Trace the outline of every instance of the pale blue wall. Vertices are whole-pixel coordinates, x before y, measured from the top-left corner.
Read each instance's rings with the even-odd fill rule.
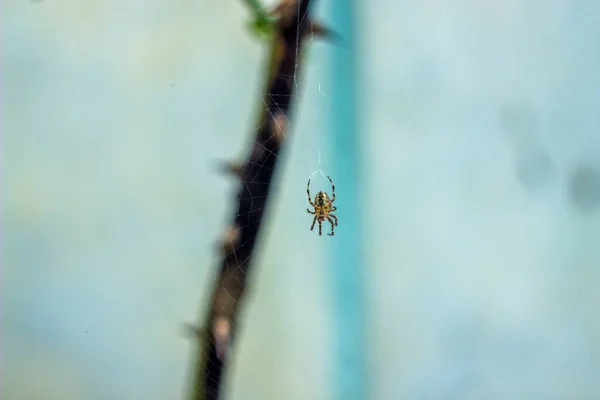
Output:
[[[599,308],[600,251],[595,247],[600,230],[599,215],[574,210],[566,193],[568,176],[579,161],[600,165],[598,47],[597,6],[591,2],[391,1],[378,0],[364,11],[365,83],[363,97],[368,129],[363,137],[367,154],[364,193],[371,315],[369,360],[375,399],[596,399],[600,394],[593,367],[600,364],[600,327],[594,315]],[[211,249],[228,216],[235,185],[211,171],[211,161],[245,153],[254,116],[264,51],[244,30],[246,11],[238,1],[168,2],[146,1],[83,3],[72,0],[33,2],[8,0],[2,4],[4,192],[3,320],[2,329],[3,400],[124,400],[181,398],[191,362],[191,347],[180,333],[180,323],[196,319],[215,265]],[[305,212],[305,184],[315,171],[315,187],[328,185],[318,172],[328,173],[332,161],[323,121],[328,99],[328,84],[323,57],[328,45],[319,42],[307,53],[306,79],[296,125],[278,180],[279,195],[273,205],[267,240],[260,247],[254,286],[229,392],[232,399],[327,399],[331,317],[328,299],[328,237],[309,232],[310,218]],[[527,146],[518,147],[498,116],[509,104],[520,104],[532,115]],[[540,162],[531,156],[531,143],[546,151],[551,163]],[[521,160],[529,180],[516,178],[514,160]]]
[[[600,57],[597,41],[600,29],[595,22],[600,3],[561,1],[460,1],[378,1],[366,12],[369,72],[366,101],[370,124],[368,133],[370,197],[378,200],[367,209],[370,214],[371,304],[373,315],[373,370],[376,399],[600,399],[600,381],[596,379],[600,358],[600,326],[598,322],[600,265],[600,214],[579,212],[569,201],[567,180],[578,163],[589,163],[600,169],[600,78],[597,73]],[[501,115],[508,109],[521,109],[521,122],[501,123]],[[521,164],[521,179],[514,170]],[[551,161],[544,161],[542,148]]]

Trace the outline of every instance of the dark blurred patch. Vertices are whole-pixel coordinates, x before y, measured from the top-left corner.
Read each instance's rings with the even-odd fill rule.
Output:
[[[537,127],[537,120],[536,115],[532,108],[527,103],[521,102],[508,102],[503,104],[499,111],[499,118],[501,126],[508,136],[517,140],[517,142],[530,138],[535,135]]]
[[[580,165],[570,174],[568,182],[568,192],[571,205],[581,212],[589,212],[597,210],[600,205],[600,173],[597,168],[590,165]]]
[[[518,181],[526,190],[535,190],[540,188],[549,182],[555,172],[555,163],[546,150],[538,146],[533,146],[529,148],[515,152],[515,173]]]
[[[521,185],[527,190],[536,190],[547,184],[553,176],[555,171],[555,164],[553,160],[545,149],[537,143],[537,117],[535,112],[530,105],[524,102],[516,101],[503,103],[498,113],[500,125],[506,136],[509,141],[514,157],[514,165],[516,178]]]

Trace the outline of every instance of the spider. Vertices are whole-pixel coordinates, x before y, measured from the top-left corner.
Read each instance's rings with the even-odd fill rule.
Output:
[[[331,224],[331,232],[329,236],[334,236],[334,226],[338,226],[338,220],[336,216],[332,214],[337,208],[331,204],[335,201],[335,188],[334,184],[329,176],[327,176],[332,186],[332,196],[331,200],[325,191],[320,191],[316,194],[314,202],[311,200],[310,189],[310,178],[307,185],[307,194],[309,203],[315,210],[311,211],[307,208],[308,213],[315,215],[310,230],[313,231],[316,221],[319,225],[319,235],[322,235],[322,222],[327,219]]]

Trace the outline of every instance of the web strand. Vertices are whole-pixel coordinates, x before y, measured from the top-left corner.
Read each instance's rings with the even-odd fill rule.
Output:
[[[197,400],[219,399],[222,389],[222,371],[228,363],[229,353],[235,334],[235,326],[251,269],[254,246],[259,236],[269,200],[276,185],[274,179],[278,163],[281,159],[280,150],[285,141],[291,125],[289,120],[297,94],[295,90],[299,87],[298,72],[304,58],[303,47],[304,41],[312,37],[305,32],[308,25],[310,8],[314,6],[315,0],[283,0],[278,7],[281,15],[274,26],[271,60],[266,76],[266,92],[261,93],[261,118],[255,130],[255,138],[243,166],[232,169],[240,180],[236,199],[237,205],[221,245],[221,252],[218,263],[219,271],[211,296],[211,304],[201,330],[207,333],[198,355],[192,399]],[[256,11],[256,2],[246,1],[255,7],[255,14],[264,18],[264,12]],[[325,177],[321,169],[321,156],[319,151],[318,173]],[[220,329],[224,326],[231,326],[224,335]]]

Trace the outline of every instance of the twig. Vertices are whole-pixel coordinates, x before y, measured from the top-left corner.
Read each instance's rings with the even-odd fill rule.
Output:
[[[270,32],[272,36],[271,58],[266,80],[265,91],[260,100],[262,110],[256,130],[256,136],[246,162],[241,164],[232,163],[227,169],[240,179],[240,189],[236,200],[237,206],[234,216],[222,239],[221,247],[223,252],[218,279],[213,287],[210,307],[200,326],[187,329],[200,341],[194,372],[191,400],[207,400],[218,399],[222,389],[222,374],[230,355],[228,351],[231,347],[237,320],[251,269],[253,250],[261,228],[269,198],[272,179],[280,158],[279,154],[289,127],[288,123],[297,88],[296,79],[301,59],[300,54],[308,33],[323,34],[327,32],[309,19],[312,0],[283,0],[270,15]],[[255,19],[265,21],[265,14],[257,1],[245,0],[254,10]]]

